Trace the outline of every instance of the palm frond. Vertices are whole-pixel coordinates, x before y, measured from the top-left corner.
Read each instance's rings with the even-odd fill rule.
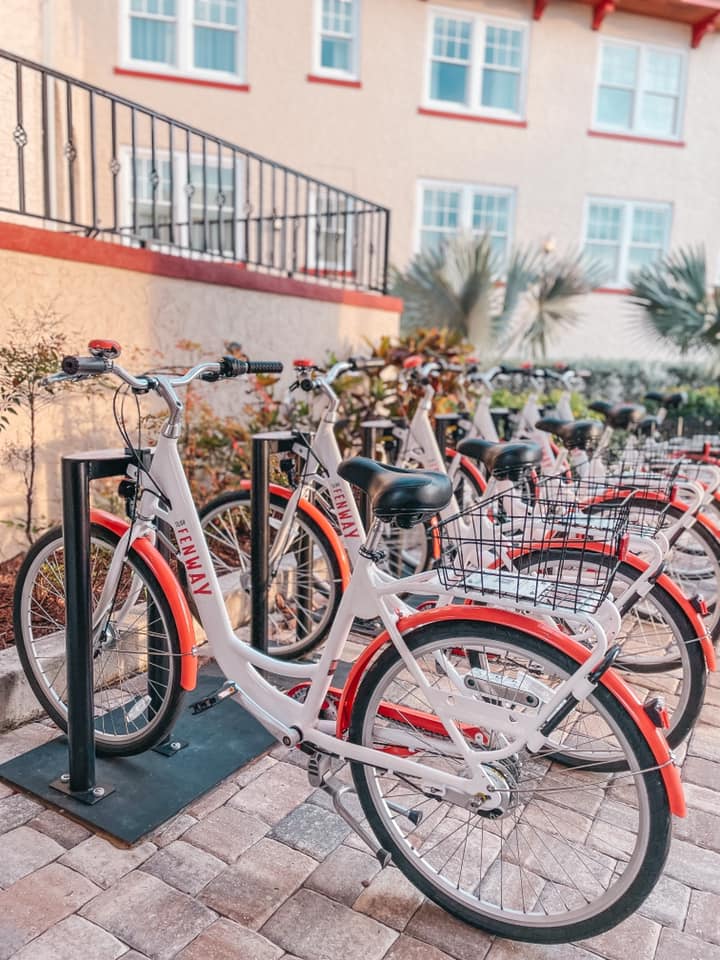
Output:
[[[702,349],[716,355],[719,347],[718,335],[720,331],[720,290],[707,290],[707,270],[705,249],[699,246],[683,248],[664,257],[655,263],[643,267],[631,276],[632,294],[629,301],[642,309],[641,326],[660,342],[679,348],[683,354],[693,349]]]

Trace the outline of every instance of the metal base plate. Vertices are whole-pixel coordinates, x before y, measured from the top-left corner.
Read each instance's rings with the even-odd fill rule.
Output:
[[[115,787],[109,784],[97,784],[93,789],[84,791],[75,791],[71,789],[69,783],[62,777],[51,782],[50,787],[81,803],[88,805],[93,805],[100,802],[115,791]]]
[[[186,748],[175,752],[173,762],[151,750],[136,757],[107,759],[98,758],[96,762],[97,783],[101,785],[113,784],[114,792],[103,798],[103,802],[90,805],[55,788],[53,784],[67,769],[67,741],[62,736],[0,765],[0,777],[54,806],[65,810],[91,827],[130,845],[149,833],[245,764],[264,753],[275,743],[274,738],[234,701],[229,698],[216,707],[193,717],[187,708],[183,712],[170,739],[189,742]],[[197,689],[188,699],[210,695],[222,684],[223,678],[215,665],[211,664],[200,672]]]

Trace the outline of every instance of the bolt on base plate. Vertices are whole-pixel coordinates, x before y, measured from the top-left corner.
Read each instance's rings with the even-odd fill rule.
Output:
[[[164,741],[152,748],[153,751],[167,757],[173,757],[183,749],[189,745],[189,741],[174,738]]]
[[[50,783],[50,787],[63,793],[79,802],[89,805],[93,805],[101,801],[114,792],[115,788],[111,785],[107,784],[97,784],[89,790],[75,791],[70,788],[70,779],[69,774],[62,774],[59,778]]]

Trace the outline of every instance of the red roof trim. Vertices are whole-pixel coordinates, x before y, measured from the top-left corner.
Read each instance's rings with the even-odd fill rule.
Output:
[[[361,89],[362,85],[361,81],[357,80],[344,79],[324,76],[315,74],[308,74],[306,78],[308,82],[322,84],[351,88],[356,89]]]
[[[242,83],[233,83],[203,79],[185,75],[166,73],[156,73],[123,68],[115,66],[113,70],[114,74],[124,76],[165,81],[231,90],[237,92],[250,92],[250,85]]]
[[[687,145],[684,141],[651,138],[629,134],[624,134],[602,131],[588,128],[587,135],[593,137],[633,142],[649,145],[683,148]]]
[[[533,15],[534,20],[539,21],[544,13],[549,3],[549,0],[535,0],[534,4],[534,8]]]
[[[527,121],[513,120],[474,114],[469,114],[436,110],[423,107],[418,107],[418,114],[443,118],[464,120],[512,127],[527,128],[528,124]]]
[[[0,227],[0,249],[120,269],[197,282],[207,283],[301,298],[364,307],[396,313],[402,312],[403,303],[400,298],[348,289],[324,286],[286,277],[273,276],[247,269],[244,264],[208,262],[160,253],[152,250],[132,248],[109,242],[15,224],[3,223]]]
[[[593,7],[592,29],[595,31],[599,30],[606,16],[611,13],[615,12],[616,8],[615,0],[599,0]]]
[[[692,37],[691,44],[693,49],[698,48],[703,39],[707,34],[715,31],[720,25],[720,11],[716,11],[692,26]]]

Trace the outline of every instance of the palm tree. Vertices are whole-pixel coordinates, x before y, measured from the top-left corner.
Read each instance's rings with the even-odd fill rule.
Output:
[[[506,267],[493,250],[490,235],[477,238],[459,236],[448,239],[440,248],[424,251],[415,256],[404,273],[393,271],[393,293],[404,300],[403,324],[406,328],[427,327],[445,327],[468,337],[478,349],[498,353],[514,347],[528,347],[536,357],[545,356],[550,339],[562,328],[580,320],[573,299],[587,293],[602,281],[604,269],[577,253],[558,257],[547,251],[525,248],[513,249]]]
[[[679,348],[682,355],[693,349],[705,350],[718,359],[720,348],[720,286],[708,287],[706,254],[703,247],[687,247],[670,254],[650,265],[644,266],[631,277],[632,303],[642,308],[641,326],[661,342]]]
[[[583,252],[577,251],[558,256],[548,253],[541,258],[539,268],[524,297],[517,340],[518,344],[530,352],[533,359],[542,360],[546,359],[551,340],[556,342],[562,331],[578,324],[583,317],[578,309],[578,300],[606,281],[607,271],[605,265],[598,261],[589,259]]]

